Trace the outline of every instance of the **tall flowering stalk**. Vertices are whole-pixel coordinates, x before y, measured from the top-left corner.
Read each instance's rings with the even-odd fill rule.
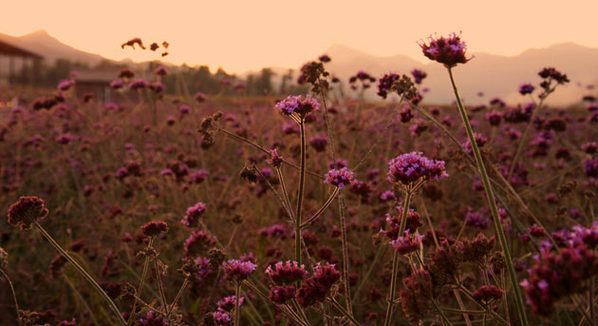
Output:
[[[451,83],[457,102],[459,113],[465,126],[465,128],[483,185],[490,208],[494,226],[505,260],[514,292],[518,312],[522,325],[528,325],[525,309],[515,270],[512,262],[512,258],[504,232],[501,224],[493,190],[478,146],[475,140],[473,129],[471,125],[466,111],[464,107],[455,82],[452,70],[459,63],[465,64],[472,58],[467,58],[465,53],[466,47],[465,42],[461,41],[460,35],[452,34],[448,37],[430,38],[429,43],[424,43],[420,45],[425,56],[434,61],[441,63],[447,68]]]
[[[292,119],[299,125],[301,142],[300,157],[300,165],[299,172],[300,176],[297,194],[297,200],[295,218],[295,260],[299,263],[301,263],[301,242],[302,209],[304,193],[306,168],[306,147],[305,124],[305,116],[309,113],[320,108],[317,100],[308,95],[306,97],[298,96],[289,96],[275,105],[275,108],[279,109],[284,114],[288,116]]]
[[[32,226],[36,228],[49,243],[67,260],[68,260],[95,290],[107,302],[109,307],[115,315],[118,320],[120,325],[126,325],[126,322],[117,306],[114,302],[91,275],[63,248],[54,239],[39,223],[38,220],[42,219],[48,215],[49,211],[45,206],[44,202],[41,198],[33,196],[20,197],[18,201],[10,206],[7,218],[9,224],[20,227],[21,230],[30,230]]]
[[[445,169],[445,161],[432,160],[426,157],[420,152],[412,152],[397,156],[388,163],[389,168],[387,180],[392,183],[402,187],[404,194],[404,198],[399,229],[397,233],[399,237],[405,234],[411,200],[416,191],[427,181],[431,179],[439,179],[448,175]],[[396,289],[398,285],[398,276],[399,258],[400,250],[394,250],[393,257],[391,281],[387,297],[387,305],[384,325],[389,326],[392,321],[392,316],[396,299]],[[405,241],[408,237],[408,232],[406,236]]]

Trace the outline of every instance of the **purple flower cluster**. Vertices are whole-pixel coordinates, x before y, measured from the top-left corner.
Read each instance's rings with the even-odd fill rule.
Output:
[[[472,58],[466,58],[466,44],[462,41],[460,35],[453,33],[446,38],[442,36],[438,38],[429,37],[429,43],[421,43],[420,46],[422,49],[424,55],[431,60],[444,64],[448,68],[453,67],[460,63],[464,64]]]
[[[534,256],[535,265],[528,270],[528,278],[520,282],[527,296],[527,301],[535,313],[546,316],[550,315],[554,310],[553,306],[560,299],[585,290],[584,281],[598,275],[598,256],[593,249],[596,245],[598,227],[595,223],[592,229],[586,229],[579,226],[574,228],[574,232],[560,232],[560,236],[566,239],[564,247],[556,250],[551,250],[551,244],[543,243],[540,253]],[[559,239],[559,233],[552,235]]]
[[[309,95],[304,96],[298,95],[296,96],[289,96],[275,104],[275,108],[281,110],[282,113],[289,115],[296,113],[303,117],[309,113],[315,110],[319,110],[319,104],[317,100]]]
[[[399,74],[389,73],[382,76],[378,81],[378,90],[377,95],[378,95],[384,99],[386,99],[393,86],[394,82],[400,78]]]
[[[389,167],[387,180],[393,183],[400,183],[404,185],[411,185],[417,182],[429,179],[438,179],[449,176],[445,169],[445,162],[443,161],[430,159],[424,156],[422,152],[411,152],[400,155],[389,161],[388,165]]]
[[[411,75],[412,75],[416,84],[421,84],[424,78],[425,79],[427,77],[427,73],[422,70],[418,69],[415,69],[411,71]]]
[[[280,261],[275,264],[273,269],[272,266],[268,266],[265,272],[272,280],[275,283],[279,285],[284,284],[289,284],[294,282],[299,281],[304,279],[307,273],[305,269],[304,265],[300,265],[295,261],[291,261],[289,260],[285,262]]]
[[[390,245],[401,255],[405,255],[415,251],[419,249],[422,243],[423,235],[416,234],[412,236],[409,234],[409,230],[406,230],[404,236],[399,236],[396,240],[390,241]]]
[[[354,173],[345,167],[340,169],[331,169],[326,173],[324,183],[336,186],[341,189],[355,181]]]
[[[232,259],[222,263],[225,272],[228,279],[233,279],[238,282],[242,281],[248,277],[254,271],[257,266],[256,264],[250,261],[246,261]]]
[[[279,167],[281,166],[283,162],[283,157],[278,154],[277,149],[271,149],[270,152],[270,157],[267,161],[268,164],[270,164],[275,167]]]
[[[519,93],[522,95],[530,94],[534,91],[535,87],[532,85],[528,83],[520,85],[519,89]]]
[[[184,225],[188,227],[192,227],[197,226],[200,217],[205,213],[206,209],[206,204],[202,202],[199,202],[194,205],[187,208],[185,217],[179,222]]]
[[[140,318],[139,321],[139,325],[148,326],[166,326],[168,325],[168,321],[166,319],[155,313],[151,310],[149,310],[144,317]]]
[[[340,278],[340,272],[336,270],[334,264],[325,263],[324,265],[318,263],[314,268],[314,272],[311,277],[305,280],[300,288],[298,289],[296,294],[298,303],[304,307],[310,306],[316,303],[323,301],[328,295],[331,288]]]

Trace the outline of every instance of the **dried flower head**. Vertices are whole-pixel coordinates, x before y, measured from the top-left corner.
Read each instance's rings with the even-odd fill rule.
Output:
[[[12,204],[9,208],[7,218],[8,216],[8,223],[14,226],[19,226],[21,230],[26,230],[30,229],[32,224],[45,217],[46,217],[49,212],[45,205],[44,201],[40,198],[35,196],[21,196],[18,201]]]
[[[160,235],[158,234],[164,233],[168,231],[168,225],[166,222],[162,221],[152,221],[147,223],[141,227],[142,233],[146,236],[150,237]]]

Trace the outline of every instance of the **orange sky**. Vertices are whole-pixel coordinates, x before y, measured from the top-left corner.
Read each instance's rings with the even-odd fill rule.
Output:
[[[269,0],[208,1],[192,0],[138,1],[134,0],[68,1],[47,1],[7,0],[8,4],[3,4],[3,16],[0,20],[0,32],[13,35],[22,35],[42,28],[63,42],[83,50],[115,59],[130,57],[139,60],[158,57],[120,49],[120,44],[133,37],[141,37],[146,42],[167,40],[171,45],[169,60],[175,63],[207,64],[213,67],[223,66],[227,71],[238,72],[269,66],[295,67],[319,55],[332,44],[340,43],[377,55],[406,54],[416,59],[424,61],[416,42],[432,33],[444,34],[461,30],[471,52],[481,51],[507,55],[517,54],[528,48],[542,47],[561,42],[572,42],[598,48],[595,23],[598,0],[490,1],[481,0],[401,1],[305,0],[301,1]]]

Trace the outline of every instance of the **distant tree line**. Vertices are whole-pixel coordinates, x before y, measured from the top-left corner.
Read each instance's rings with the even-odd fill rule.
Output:
[[[293,75],[293,70],[289,69],[284,75],[278,76],[269,68],[264,68],[256,73],[249,74],[244,78],[240,78],[234,74],[229,74],[223,68],[218,68],[215,72],[211,72],[209,67],[204,65],[192,67],[185,65],[177,67],[168,67],[170,74],[162,79],[167,94],[182,95],[186,93],[193,94],[200,92],[211,95],[217,94],[224,95],[272,96],[303,93],[307,92],[307,87],[296,84],[296,79]],[[92,67],[86,63],[74,62],[64,59],[59,59],[50,64],[41,60],[36,60],[20,67],[12,78],[12,82],[16,84],[32,85],[40,87],[54,88],[60,81],[71,77],[71,72],[95,70],[100,71],[117,71],[130,65],[105,60]],[[159,66],[160,62],[148,62],[150,63],[139,64],[129,68],[141,74],[137,76],[144,76],[152,81],[154,69]],[[114,79],[118,78],[115,74]]]

